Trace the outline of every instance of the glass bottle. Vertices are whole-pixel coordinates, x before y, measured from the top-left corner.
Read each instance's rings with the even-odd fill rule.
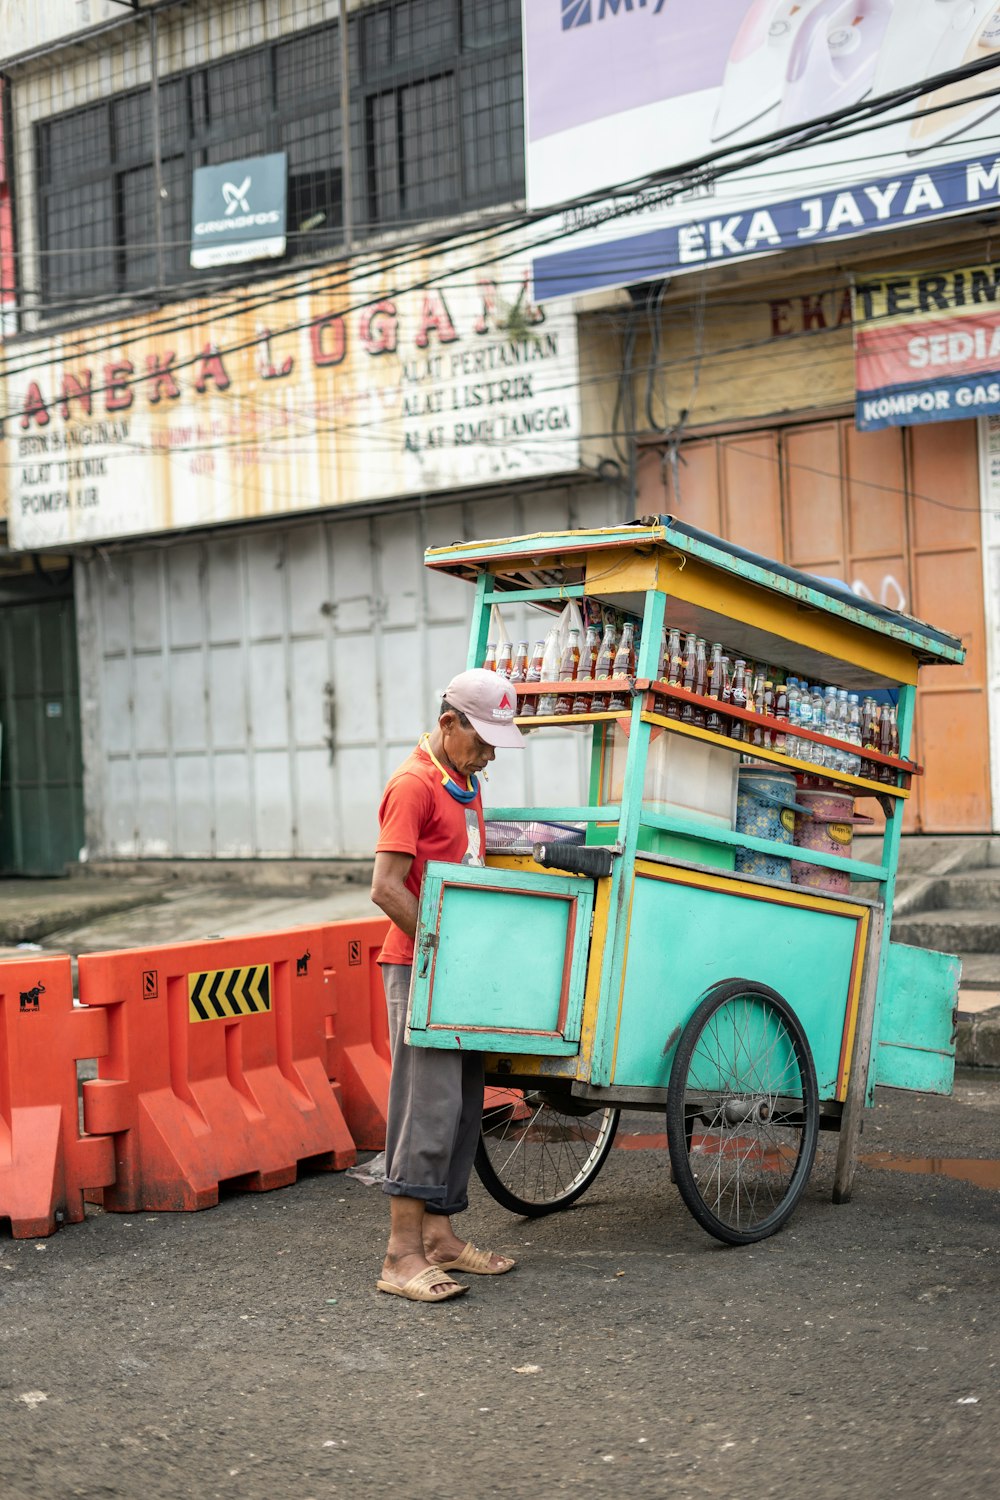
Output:
[[[727,720],[719,708],[725,687],[725,675],[722,652],[720,643],[713,643],[711,650],[711,658],[708,669],[707,696],[714,701],[715,706],[709,707],[705,715],[705,727],[712,732],[720,734],[727,733]]]
[[[892,755],[892,709],[890,705],[884,705],[881,712],[879,725],[878,748],[879,753],[883,755]],[[878,768],[878,779],[885,783],[894,783],[896,779],[895,773],[890,766],[879,763]]]
[[[514,655],[510,677],[510,681],[515,684],[525,682],[529,664],[529,646],[526,639],[518,642]]]
[[[747,705],[746,672],[746,662],[742,659],[737,659],[734,663],[732,682],[730,692],[730,701],[735,709],[745,709]],[[745,740],[746,722],[736,717],[733,722],[730,732],[732,738],[736,740]]]
[[[683,685],[684,659],[681,644],[681,634],[679,628],[672,628],[669,633],[668,644],[667,681],[671,687],[679,687]],[[681,715],[681,704],[677,698],[669,697],[666,701],[666,716],[673,719],[679,719]]]
[[[611,676],[616,652],[616,633],[613,624],[608,624],[605,628],[594,672],[595,679],[606,679]],[[608,694],[594,694],[591,700],[592,712],[606,711],[608,704]]]
[[[681,685],[686,692],[694,693],[697,674],[697,636],[693,633],[688,633],[685,638],[683,657],[683,669]],[[681,721],[689,724],[694,722],[694,707],[692,703],[682,700],[680,716]]]
[[[495,669],[498,675],[509,679],[512,674],[514,646],[512,641],[506,641],[501,644],[496,660]]]
[[[623,628],[622,635],[614,659],[612,675],[616,678],[635,677],[635,665],[634,626],[632,622],[626,622]],[[608,705],[609,709],[617,711],[627,707],[628,698],[623,689],[617,688],[612,691]]]
[[[706,651],[706,643],[700,636],[696,641],[695,670],[695,680],[694,691],[699,697],[705,698],[707,691],[708,665]],[[706,708],[702,703],[694,704],[693,723],[699,727],[706,728]]]
[[[599,627],[592,625],[587,628],[586,636],[581,654],[577,676],[577,680],[592,680],[596,674],[596,668],[601,646]],[[574,697],[571,710],[573,714],[581,714],[590,712],[592,708],[592,695],[579,693]]]
[[[487,646],[486,655],[483,665],[484,670],[492,671],[496,671],[497,661],[497,647],[495,642],[488,642]]]
[[[528,683],[540,682],[542,675],[545,644],[544,640],[539,640],[535,642],[525,680]],[[525,695],[524,699],[520,706],[520,716],[535,716],[537,711],[537,699],[535,695]]]
[[[661,643],[655,681],[665,681],[669,662],[669,650],[667,629],[664,625],[661,635]],[[661,694],[655,693],[652,702],[653,713],[664,714],[666,706],[666,700]]]
[[[571,628],[568,633],[568,638],[560,662],[558,680],[563,683],[573,682],[577,678],[581,655],[579,629]],[[570,690],[558,694],[554,711],[558,714],[571,714],[574,695]]]

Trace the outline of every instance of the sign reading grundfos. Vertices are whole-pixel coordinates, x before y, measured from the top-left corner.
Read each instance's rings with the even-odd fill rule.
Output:
[[[345,264],[253,288],[253,296],[231,292],[221,307],[206,300],[174,307],[168,333],[137,318],[8,348],[1,370],[5,393],[0,485],[5,484],[11,547],[30,549],[92,541],[578,471],[581,466],[580,390],[575,317],[567,304],[533,305],[527,297],[526,270],[478,270],[476,260],[490,252],[480,246],[464,260],[451,256],[407,263],[412,290],[401,290],[377,271],[362,275]]]
[[[196,169],[193,176],[192,239],[190,262],[193,267],[201,268],[283,256],[286,248],[286,200],[287,158],[285,152]]]

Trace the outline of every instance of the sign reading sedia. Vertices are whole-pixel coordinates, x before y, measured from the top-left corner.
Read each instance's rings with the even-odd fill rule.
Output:
[[[523,266],[483,267],[493,252],[481,244],[466,257],[415,259],[394,274],[341,265],[161,310],[151,322],[139,317],[5,348],[4,409],[2,460],[11,545],[19,550],[53,547],[576,471],[580,468],[579,374],[575,317],[568,305],[531,303]]]
[[[1000,412],[1000,266],[989,265],[890,277],[860,284],[854,288],[854,330],[856,387],[856,426],[861,430],[953,420]]]

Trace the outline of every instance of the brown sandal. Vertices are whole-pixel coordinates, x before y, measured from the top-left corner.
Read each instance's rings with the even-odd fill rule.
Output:
[[[448,1268],[429,1266],[401,1286],[381,1279],[377,1283],[377,1290],[392,1295],[399,1296],[412,1301],[433,1303],[451,1300],[467,1292],[468,1287],[453,1282],[453,1289],[437,1295],[433,1293],[432,1288],[449,1282],[450,1278],[441,1273]]]

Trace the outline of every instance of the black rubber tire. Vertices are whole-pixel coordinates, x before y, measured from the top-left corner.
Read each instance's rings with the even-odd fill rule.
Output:
[[[773,989],[751,980],[731,979],[716,985],[699,1005],[682,1033],[671,1070],[667,1104],[667,1134],[673,1178],[685,1203],[699,1225],[728,1245],[751,1245],[775,1233],[789,1218],[806,1186],[814,1163],[819,1124],[819,1102],[815,1069],[804,1030],[788,1002]],[[752,1012],[762,1012],[775,1032],[783,1031],[785,1065],[771,1083],[761,1073],[777,1050],[773,1041],[755,1055],[746,1030]],[[735,1037],[739,1002],[743,1002],[744,1033],[731,1058],[725,1058],[720,1013],[732,1016]],[[725,1104],[741,1109],[751,1095],[767,1113],[767,1119],[732,1123],[720,1118]],[[698,1083],[699,1055],[706,1077],[723,1069],[728,1076],[723,1087]],[[716,1134],[697,1137],[692,1128],[693,1101],[698,1102],[698,1116]],[[713,1036],[711,1047],[699,1054],[699,1045],[708,1033]],[[735,1198],[735,1211],[729,1212],[722,1199]],[[727,1159],[732,1163],[726,1183],[722,1178]],[[713,1159],[719,1166],[704,1170]]]
[[[485,1113],[475,1159],[476,1174],[492,1197],[511,1212],[527,1217],[538,1217],[567,1208],[579,1199],[595,1179],[613,1145],[621,1111],[597,1106],[589,1111],[579,1101],[566,1099],[567,1109],[561,1110],[559,1096],[543,1090],[511,1090],[511,1108],[495,1107]],[[529,1111],[527,1118],[517,1119],[524,1105]]]

